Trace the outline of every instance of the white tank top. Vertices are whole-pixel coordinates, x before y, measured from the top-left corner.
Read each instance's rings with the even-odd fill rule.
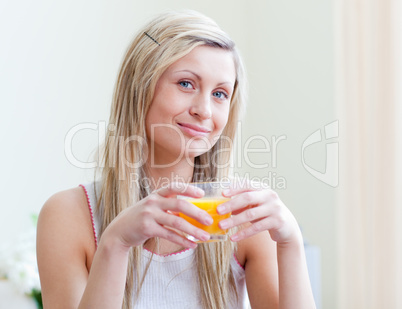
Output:
[[[139,309],[184,309],[193,308],[195,309],[202,308],[195,264],[195,249],[188,249],[175,253],[167,255],[158,255],[149,251],[144,248],[141,274],[142,273],[148,261],[153,257],[143,283],[139,297],[134,308]],[[235,304],[235,296],[233,302],[229,305],[229,309],[244,309],[249,308],[249,302],[246,288],[244,268],[238,262],[234,254],[230,264],[234,277],[238,295],[238,302]],[[102,220],[101,215],[96,208],[97,204],[94,187],[94,183],[82,185],[86,194],[94,232],[96,247],[98,242],[98,237]],[[97,186],[97,194],[101,191]]]

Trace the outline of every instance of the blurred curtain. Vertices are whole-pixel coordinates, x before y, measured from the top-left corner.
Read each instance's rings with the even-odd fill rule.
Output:
[[[402,155],[401,70],[401,0],[335,0],[336,58],[336,98],[340,122],[340,179],[337,221],[339,258],[338,309],[402,309],[402,176]]]

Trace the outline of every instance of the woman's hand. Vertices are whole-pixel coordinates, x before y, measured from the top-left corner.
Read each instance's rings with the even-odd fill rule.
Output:
[[[280,199],[276,192],[267,188],[263,189],[260,184],[253,183],[249,182],[241,188],[231,188],[224,191],[225,197],[232,197],[231,200],[220,205],[217,210],[219,214],[224,214],[232,212],[232,217],[220,222],[220,228],[226,229],[250,223],[246,228],[242,229],[237,233],[231,237],[231,241],[239,241],[263,231],[269,231],[272,239],[278,243],[287,243],[296,240],[301,241],[301,233],[296,220],[289,210]]]
[[[111,223],[105,231],[104,236],[116,238],[127,249],[134,246],[139,246],[149,239],[155,237],[163,238],[182,246],[190,248],[195,248],[197,244],[187,239],[178,232],[184,232],[204,241],[209,240],[210,236],[208,233],[190,224],[184,219],[179,217],[177,213],[182,213],[195,219],[205,225],[210,225],[214,219],[205,211],[200,209],[184,199],[176,199],[176,195],[183,195],[191,197],[198,198],[203,196],[203,191],[193,186],[182,183],[171,183],[169,186],[156,190],[135,205],[129,207],[120,213]]]

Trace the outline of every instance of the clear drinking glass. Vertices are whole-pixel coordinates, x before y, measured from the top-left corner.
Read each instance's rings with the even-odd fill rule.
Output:
[[[213,223],[209,226],[201,224],[196,220],[181,213],[178,215],[193,225],[207,232],[211,235],[210,240],[206,242],[222,241],[227,240],[227,230],[220,229],[219,224],[220,221],[230,217],[231,213],[223,215],[219,215],[216,210],[219,205],[231,199],[222,195],[223,190],[230,188],[230,182],[194,182],[189,185],[195,186],[201,189],[205,192],[204,196],[200,198],[195,198],[183,196],[178,196],[178,198],[187,200],[188,201],[201,209],[205,210],[213,219]],[[197,239],[191,235],[187,235],[186,237],[191,240],[197,242],[204,242]]]

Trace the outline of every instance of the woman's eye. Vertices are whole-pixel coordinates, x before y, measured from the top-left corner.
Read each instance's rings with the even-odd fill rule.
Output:
[[[220,99],[224,99],[229,97],[225,94],[226,93],[219,91],[217,91],[213,93],[213,96],[218,98]]]
[[[192,86],[190,82],[186,81],[180,81],[179,84],[184,88],[192,88]]]

